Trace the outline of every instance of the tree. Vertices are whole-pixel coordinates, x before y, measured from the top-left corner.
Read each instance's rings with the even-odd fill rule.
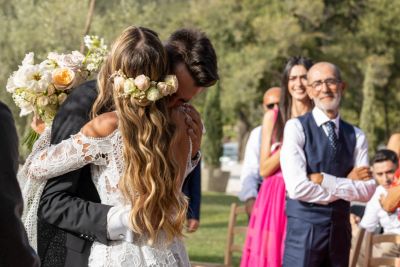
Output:
[[[219,82],[215,88],[210,88],[207,94],[204,110],[204,120],[206,132],[202,149],[204,156],[204,162],[206,166],[213,168],[220,168],[220,163],[219,159],[222,155],[222,140],[223,136],[222,121],[222,112],[220,102],[220,87]]]

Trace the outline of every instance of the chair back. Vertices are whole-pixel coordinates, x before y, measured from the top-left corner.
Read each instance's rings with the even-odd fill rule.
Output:
[[[375,244],[383,243],[387,243],[387,242],[395,244],[400,244],[400,235],[392,234],[375,234],[367,232],[365,236],[366,243],[365,245],[366,249],[365,254],[365,260],[364,265],[365,267],[376,266],[393,266],[400,267],[400,258],[396,257],[382,257],[384,256],[377,257],[373,257],[373,248]]]

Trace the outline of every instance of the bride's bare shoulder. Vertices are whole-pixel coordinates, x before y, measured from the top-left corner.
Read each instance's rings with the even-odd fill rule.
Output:
[[[108,112],[100,115],[88,122],[81,130],[84,135],[92,137],[104,137],[108,136],[114,132],[117,129],[118,125],[118,118],[116,113],[114,112]]]

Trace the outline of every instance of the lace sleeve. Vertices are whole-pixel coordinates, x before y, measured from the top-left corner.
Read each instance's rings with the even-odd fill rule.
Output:
[[[37,179],[48,179],[80,168],[90,163],[97,165],[107,165],[109,161],[109,156],[112,151],[112,146],[110,142],[110,136],[102,138],[93,138],[85,136],[84,134],[80,132],[76,134],[56,145],[50,145],[51,130],[46,130],[42,135],[35,145],[33,150],[27,161],[27,177]]]

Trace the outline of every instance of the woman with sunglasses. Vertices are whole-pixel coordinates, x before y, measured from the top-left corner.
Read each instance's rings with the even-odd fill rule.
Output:
[[[269,109],[264,116],[262,126],[262,136],[260,156],[260,176],[264,177],[250,219],[249,226],[240,267],[253,266],[281,267],[282,263],[286,226],[285,205],[286,190],[280,167],[280,145],[282,141],[284,126],[287,120],[294,117],[300,116],[311,110],[313,105],[306,92],[307,80],[307,72],[312,65],[312,61],[303,57],[293,57],[288,60],[283,72],[281,87],[281,95],[279,109],[276,104],[265,107]]]

